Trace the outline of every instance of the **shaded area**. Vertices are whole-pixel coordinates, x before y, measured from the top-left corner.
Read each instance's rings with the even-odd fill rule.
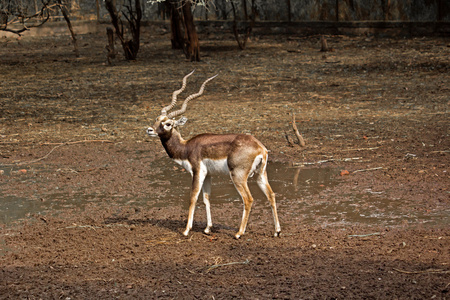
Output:
[[[310,229],[292,232],[288,235],[276,240],[262,234],[249,234],[243,241],[234,241],[230,235],[217,234],[212,238],[198,233],[190,238],[184,238],[156,224],[130,224],[118,223],[105,225],[96,224],[90,228],[58,221],[54,224],[51,220],[48,225],[36,224],[33,231],[21,236],[35,245],[0,258],[2,262],[8,257],[9,264],[4,267],[0,275],[2,294],[12,297],[24,297],[38,294],[44,297],[149,297],[216,298],[223,299],[232,297],[289,298],[301,297],[311,299],[327,296],[348,298],[373,297],[444,297],[448,294],[448,268],[446,264],[448,256],[449,237],[444,231],[398,230],[383,232],[379,236],[349,237],[353,231],[347,230]],[[81,243],[71,240],[66,240],[66,236],[82,236],[85,240]],[[35,264],[29,265],[28,257],[33,255]],[[20,237],[8,237],[9,244]],[[52,240],[45,239],[52,234]]]

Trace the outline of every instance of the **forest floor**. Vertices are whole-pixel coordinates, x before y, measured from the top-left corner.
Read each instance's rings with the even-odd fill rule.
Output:
[[[168,31],[160,28],[144,28],[138,61],[126,62],[120,54],[111,66],[106,64],[104,33],[79,35],[80,58],[75,57],[68,36],[5,38],[0,41],[1,90],[0,95],[0,299],[109,299],[113,298],[222,299],[390,299],[450,299],[449,103],[450,97],[450,40],[446,38],[379,38],[371,36],[327,36],[331,52],[320,52],[319,36],[255,36],[241,52],[230,34],[205,33],[201,35],[201,62],[188,62],[180,51],[171,49]],[[213,232],[209,236],[202,233],[206,220],[203,203],[200,199],[191,235],[184,237],[190,176],[168,159],[159,141],[144,134],[181,84],[182,77],[196,68],[179,100],[196,91],[207,77],[219,74],[206,88],[203,96],[191,102],[185,115],[189,120],[181,130],[185,139],[204,132],[254,134],[269,150],[269,175],[277,197],[282,233],[280,238],[273,238],[273,222],[268,202],[255,192],[255,201],[246,234],[239,240],[234,239],[243,209],[236,192],[221,187],[230,184],[226,178],[213,186],[212,202]],[[292,112],[296,115],[296,124],[306,141],[306,146],[289,145],[285,135],[296,141],[292,129]]]

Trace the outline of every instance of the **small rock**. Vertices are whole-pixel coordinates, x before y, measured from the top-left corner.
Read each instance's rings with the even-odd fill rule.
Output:
[[[351,173],[347,170],[341,170],[340,175],[343,176],[348,175]]]

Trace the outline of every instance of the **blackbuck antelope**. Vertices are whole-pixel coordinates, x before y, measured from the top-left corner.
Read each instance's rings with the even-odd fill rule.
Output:
[[[206,207],[207,221],[207,226],[204,232],[209,234],[212,226],[210,207],[211,175],[219,173],[229,174],[244,203],[243,216],[239,230],[235,236],[238,240],[244,233],[253,201],[247,182],[248,178],[255,174],[257,183],[270,202],[275,225],[275,236],[279,236],[281,230],[277,214],[275,195],[268,181],[266,169],[268,157],[268,152],[262,143],[252,136],[244,134],[215,134],[207,133],[198,135],[188,140],[184,140],[176,128],[184,124],[187,120],[184,116],[178,120],[173,119],[185,112],[189,101],[201,96],[207,83],[218,75],[205,80],[198,93],[191,95],[184,100],[181,109],[168,113],[176,104],[177,96],[186,88],[186,80],[193,72],[183,77],[182,87],[173,93],[171,104],[163,108],[152,127],[147,128],[147,133],[153,137],[159,137],[163,146],[170,158],[185,168],[193,177],[187,226],[183,234],[187,236],[193,224],[194,211],[201,189],[203,193],[203,200]]]

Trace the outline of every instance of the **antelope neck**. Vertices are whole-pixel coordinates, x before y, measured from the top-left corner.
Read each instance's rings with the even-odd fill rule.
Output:
[[[181,136],[178,131],[174,130],[173,129],[171,136],[168,138],[160,136],[160,141],[161,139],[162,144],[170,158],[175,159],[187,160],[186,145],[186,140],[184,140]]]

